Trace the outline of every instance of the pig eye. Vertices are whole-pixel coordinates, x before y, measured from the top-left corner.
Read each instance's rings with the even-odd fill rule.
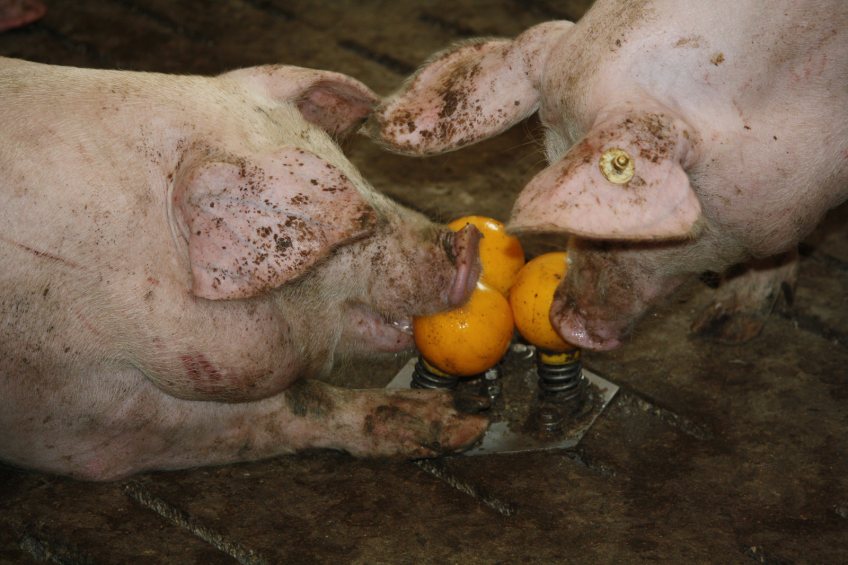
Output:
[[[616,148],[612,148],[605,151],[601,156],[599,164],[601,172],[607,180],[616,184],[623,184],[631,180],[635,173],[635,163],[632,157],[626,151]]]

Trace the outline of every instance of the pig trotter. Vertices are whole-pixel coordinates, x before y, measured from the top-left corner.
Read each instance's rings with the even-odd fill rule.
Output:
[[[344,418],[353,425],[348,434],[347,428],[339,428],[336,440],[342,442],[334,447],[358,457],[385,458],[397,460],[428,458],[465,450],[472,446],[488,427],[489,423],[486,417],[477,413],[489,406],[488,400],[459,393],[424,390],[374,390],[350,391],[352,405],[345,410]]]
[[[762,260],[753,261],[745,265],[742,270],[734,270],[726,277],[717,291],[712,304],[702,312],[691,328],[697,334],[727,344],[741,344],[751,340],[760,334],[767,319],[781,295],[785,296],[788,301],[793,296],[797,277],[797,250]]]
[[[43,17],[46,12],[46,7],[38,0],[0,0],[0,32],[6,31],[26,25]]]
[[[704,337],[729,345],[746,343],[760,334],[766,320],[771,312],[774,302],[767,300],[758,304],[759,308],[747,309],[753,305],[745,303],[736,298],[732,298],[728,301],[717,300],[701,314],[692,327],[692,331]]]
[[[462,393],[455,393],[453,400],[453,407],[459,412],[467,414],[475,414],[488,409],[491,405],[491,399],[480,397]]]

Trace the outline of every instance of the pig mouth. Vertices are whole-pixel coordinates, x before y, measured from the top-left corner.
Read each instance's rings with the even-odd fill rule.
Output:
[[[607,351],[620,348],[623,344],[623,338],[628,334],[632,324],[622,320],[603,320],[596,316],[591,316],[587,310],[582,308],[572,299],[567,298],[564,300],[555,298],[550,313],[550,319],[553,326],[561,337],[568,342],[583,348],[598,351]]]
[[[384,322],[388,325],[396,330],[411,336],[413,335],[413,323],[411,318],[405,317],[401,319],[388,319],[384,317]]]
[[[481,269],[479,257],[479,242],[482,236],[478,229],[470,223],[458,232],[446,231],[442,237],[441,242],[447,257],[454,267],[453,278],[445,293],[438,299],[427,299],[422,297],[423,302],[413,306],[416,315],[432,314],[461,306],[466,302],[475,288]],[[348,307],[348,327],[354,342],[352,348],[363,353],[400,353],[415,348],[412,333],[413,321],[411,315],[390,313],[379,311],[368,305],[360,302],[349,302]]]
[[[376,311],[366,305],[359,303],[349,304],[351,323],[357,338],[370,353],[398,353],[411,350],[414,345],[412,334],[412,318],[407,316],[397,316]]]
[[[567,341],[582,348],[598,351],[607,351],[620,348],[623,344],[623,332],[615,328],[599,325],[589,326],[584,318],[572,312],[566,312],[557,316],[554,322],[554,326],[561,337]]]

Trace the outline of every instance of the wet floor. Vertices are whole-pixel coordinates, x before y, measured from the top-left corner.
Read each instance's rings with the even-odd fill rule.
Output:
[[[689,328],[714,291],[698,283],[676,302],[643,325],[624,350],[586,355],[587,366],[622,389],[576,448],[549,452],[448,459],[425,465],[359,461],[337,453],[318,453],[215,468],[146,474],[118,484],[90,484],[0,467],[0,564],[59,563],[257,563],[338,564],[689,563],[846,564],[848,559],[848,206],[835,210],[802,247],[801,275],[794,305],[778,304],[761,335],[744,346],[725,346],[692,335]],[[211,74],[249,65],[282,63],[333,70],[354,76],[382,95],[391,93],[428,55],[464,38],[481,35],[513,36],[530,26],[554,18],[578,19],[590,2],[533,0],[338,1],[226,0],[215,2],[156,0],[47,0],[49,12],[40,22],[0,35],[0,55],[54,64],[162,72]],[[543,166],[538,125],[531,120],[492,140],[444,156],[419,160],[387,154],[361,138],[345,142],[349,157],[378,189],[436,218],[448,220],[471,213],[506,219],[517,192]],[[328,380],[348,387],[386,386],[403,361],[337,369]],[[556,249],[561,242],[541,239],[526,242],[530,254]]]

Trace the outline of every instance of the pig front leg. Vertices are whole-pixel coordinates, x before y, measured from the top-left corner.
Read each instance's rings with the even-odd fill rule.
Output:
[[[760,334],[766,321],[782,292],[790,303],[794,294],[798,269],[798,256],[797,249],[777,256],[752,261],[744,265],[743,270],[734,270],[724,277],[710,306],[704,310],[692,326],[692,331],[703,336],[728,344],[739,344],[747,342]]]
[[[46,13],[46,8],[44,4],[37,0],[0,0],[0,32],[23,26],[39,19]]]
[[[404,389],[373,389],[355,390],[339,388],[314,380],[301,380],[286,392],[286,406],[295,418],[302,418],[304,423],[316,429],[317,435],[307,447],[320,447],[344,451],[357,457],[401,460],[433,457],[467,449],[485,432],[490,422],[477,413],[489,407],[489,400],[460,393]]]
[[[110,423],[64,444],[71,452],[51,463],[30,462],[28,466],[69,475],[82,480],[112,481],[145,471],[178,469],[254,460],[320,448],[344,451],[356,457],[400,460],[432,457],[468,449],[488,428],[488,419],[476,413],[487,407],[488,400],[471,396],[440,391],[376,389],[366,390],[344,389],[304,378],[275,396],[252,402],[230,403],[178,399],[166,394],[148,382],[122,404],[119,417],[112,413],[107,419]]]

